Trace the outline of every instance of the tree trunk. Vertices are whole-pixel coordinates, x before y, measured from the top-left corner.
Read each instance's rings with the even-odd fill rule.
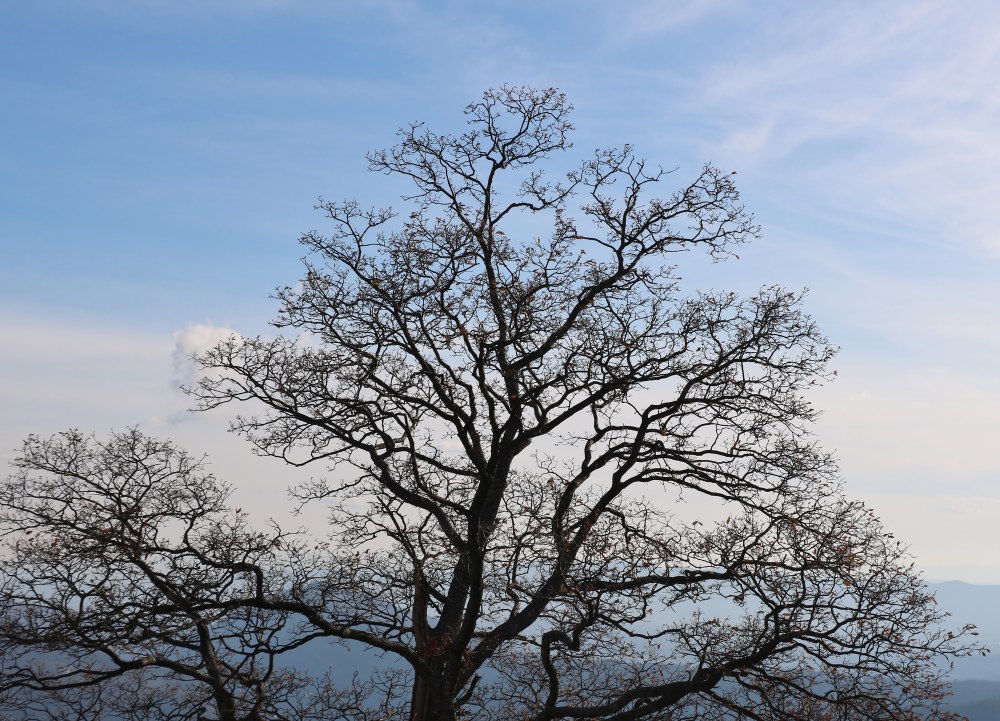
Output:
[[[427,581],[419,565],[414,567],[413,580],[414,592],[412,614],[414,640],[417,648],[428,661],[423,671],[415,674],[414,684],[411,699],[409,721],[451,721],[456,718],[451,696],[444,692],[443,675],[443,661],[440,655],[439,642],[427,624]]]
[[[440,683],[435,683],[436,679],[429,679],[418,675],[415,679],[412,693],[410,710],[409,721],[455,721],[456,717],[455,710],[452,704],[452,699],[442,691]]]

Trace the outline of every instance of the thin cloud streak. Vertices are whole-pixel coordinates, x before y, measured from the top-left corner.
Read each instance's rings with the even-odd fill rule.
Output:
[[[716,62],[703,77],[701,103],[706,115],[737,107],[741,112],[733,122],[721,122],[718,140],[735,161],[755,165],[785,166],[822,145],[838,145],[838,151],[809,163],[797,162],[796,175],[824,184],[828,199],[843,208],[861,208],[928,229],[921,241],[961,248],[965,252],[1000,255],[1000,238],[993,223],[991,199],[1000,194],[1000,135],[1000,110],[995,81],[1000,75],[1000,7],[898,3],[825,10],[803,9],[762,43],[765,48],[735,62]]]

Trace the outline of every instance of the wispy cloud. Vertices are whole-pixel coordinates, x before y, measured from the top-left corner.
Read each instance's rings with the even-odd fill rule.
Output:
[[[1000,6],[984,3],[898,3],[850,4],[832,6],[798,5],[785,22],[757,38],[757,48],[744,45],[738,59],[720,58],[709,65],[696,101],[719,118],[718,140],[725,152],[745,164],[793,167],[799,179],[824,184],[823,192],[841,207],[888,214],[925,229],[920,240],[1000,254],[1000,236],[993,217],[992,200],[1000,191],[1000,100],[995,83],[1000,74]]]
[[[615,9],[616,20],[613,25],[615,29],[614,41],[619,44],[624,44],[635,40],[665,32],[685,28],[732,10],[742,4],[740,0],[685,0],[665,3],[661,0],[646,0],[642,2],[632,3]]]

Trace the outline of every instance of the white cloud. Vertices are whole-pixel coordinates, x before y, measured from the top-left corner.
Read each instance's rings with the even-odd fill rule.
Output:
[[[191,356],[234,334],[228,329],[206,324],[193,324],[175,333],[173,339],[133,328],[108,326],[84,319],[73,322],[39,316],[0,315],[0,330],[5,340],[5,352],[0,355],[0,400],[5,412],[0,420],[0,461],[13,458],[13,450],[28,433],[46,435],[72,427],[101,432],[137,424],[164,431],[179,418],[188,418],[189,399],[180,392],[178,386],[196,379]]]
[[[182,330],[174,332],[174,348],[172,357],[174,373],[174,378],[178,385],[187,387],[196,383],[200,372],[194,358],[222,342],[234,337],[241,338],[240,333],[225,327],[218,327],[208,323],[206,324],[190,324]]]
[[[208,324],[191,324],[171,337],[128,327],[117,327],[81,318],[73,322],[41,316],[22,316],[0,313],[0,334],[4,339],[4,351],[0,356],[0,470],[0,477],[7,474],[7,464],[16,456],[24,438],[31,434],[45,436],[74,427],[101,435],[135,425],[151,435],[170,439],[197,456],[207,454],[211,471],[237,488],[234,503],[246,509],[259,524],[274,516],[291,529],[305,522],[321,528],[325,514],[320,505],[304,517],[292,519],[285,491],[292,482],[304,480],[316,470],[299,471],[284,466],[280,461],[256,458],[246,443],[226,432],[227,413],[189,413],[190,400],[178,390],[176,375],[194,371],[187,358],[232,335],[229,329]]]

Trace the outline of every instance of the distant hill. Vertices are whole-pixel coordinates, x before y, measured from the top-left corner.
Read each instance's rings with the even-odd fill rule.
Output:
[[[930,589],[935,592],[940,608],[951,613],[949,627],[959,627],[966,624],[976,624],[979,634],[978,639],[993,652],[985,657],[977,656],[956,660],[951,676],[955,694],[951,706],[974,721],[1000,721],[1000,607],[1000,585],[978,585],[954,581],[929,584]],[[299,667],[317,675],[330,671],[339,682],[347,681],[356,671],[364,677],[374,669],[392,661],[357,644],[341,645],[320,640],[290,654],[284,659],[285,665]],[[713,613],[725,614],[726,607],[710,608]]]
[[[984,681],[966,680],[953,682],[953,695],[949,704],[950,709],[965,716],[971,721],[1000,721],[1000,681]]]
[[[985,657],[977,656],[956,660],[951,676],[953,680],[953,696],[949,705],[951,709],[968,717],[969,721],[1000,721],[1000,614],[1000,585],[979,585],[953,581],[928,585],[935,592],[940,608],[951,613],[949,626],[975,625],[979,634],[978,640],[992,652]]]
[[[979,640],[993,652],[987,656],[958,659],[951,675],[954,693],[949,706],[952,710],[967,716],[970,721],[1000,721],[1000,589],[1000,585],[977,585],[960,582],[930,583],[929,588],[935,592],[940,607],[952,614],[948,626],[959,627],[968,623],[975,624],[979,631]],[[282,656],[282,666],[298,668],[318,676],[328,672],[340,683],[348,682],[356,672],[364,678],[374,669],[393,663],[392,659],[371,651],[358,644],[341,644],[320,640]],[[721,613],[726,610],[720,607],[711,611]]]
[[[977,656],[956,660],[952,678],[956,680],[979,680],[1000,681],[1000,605],[1000,585],[979,585],[954,581],[929,584],[930,589],[935,592],[940,608],[952,614],[949,626],[972,624],[977,627],[979,641],[992,652],[986,657]],[[996,715],[996,721],[1000,721],[1000,715]]]

